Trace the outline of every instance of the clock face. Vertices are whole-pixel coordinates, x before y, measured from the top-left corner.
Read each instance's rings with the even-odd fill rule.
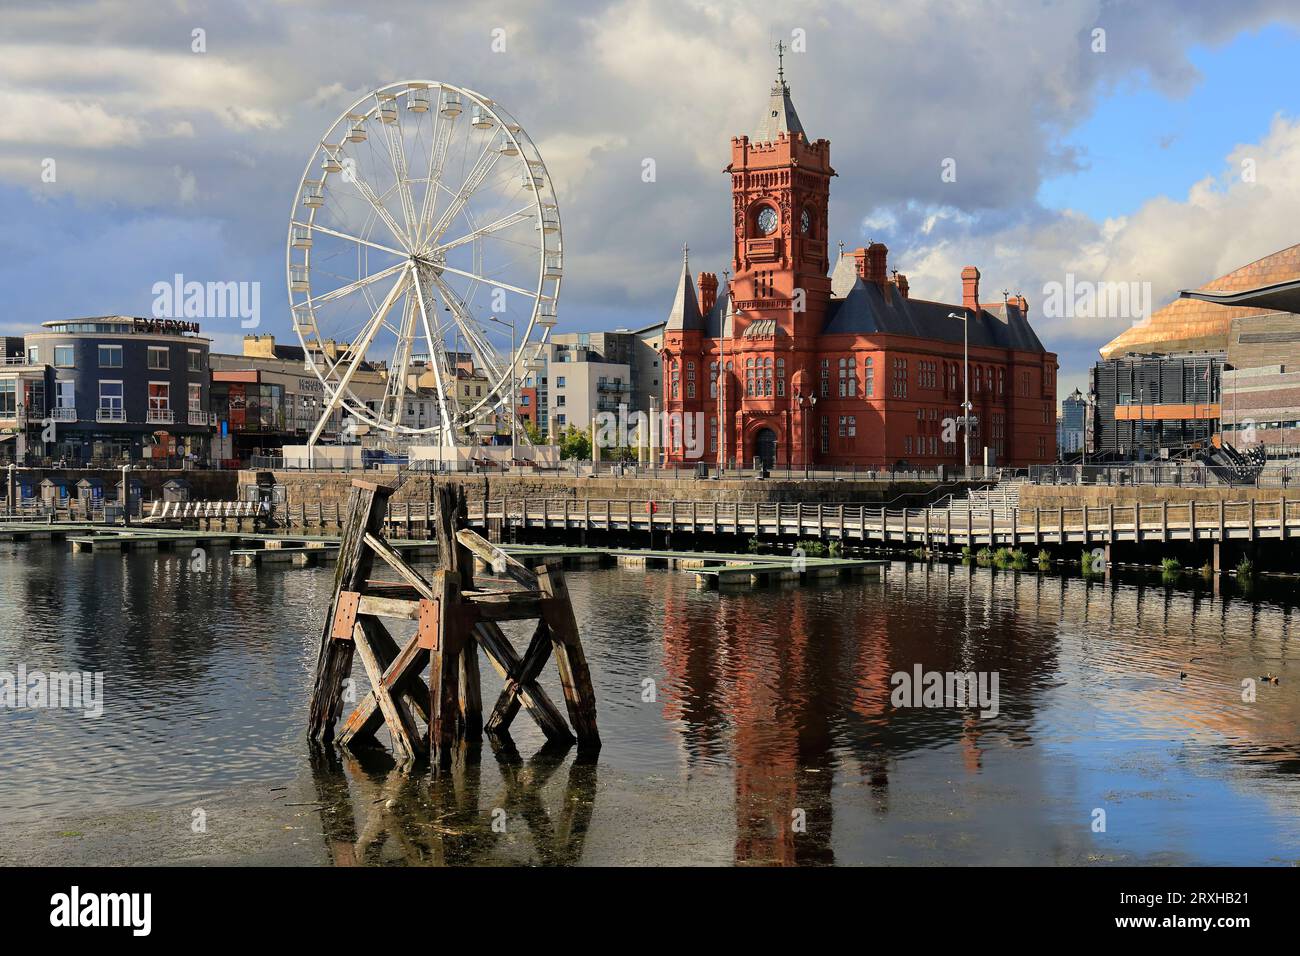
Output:
[[[807,234],[809,233],[811,225],[811,217],[808,210],[804,209],[802,212],[800,225],[802,233]]]
[[[765,235],[769,235],[777,229],[778,223],[778,219],[776,211],[770,207],[764,207],[760,212],[757,219],[757,224],[761,233]]]

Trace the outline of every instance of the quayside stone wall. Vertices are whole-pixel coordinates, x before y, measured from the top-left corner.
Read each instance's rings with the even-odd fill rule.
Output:
[[[1135,503],[1146,504],[1159,504],[1162,500],[1174,504],[1192,501],[1215,502],[1222,500],[1226,502],[1255,500],[1262,502],[1275,502],[1284,497],[1290,500],[1300,500],[1300,484],[1290,488],[1271,487],[1185,486],[1160,485],[1118,486],[1094,485],[1081,486],[1067,485],[1036,485],[1024,484],[1019,486],[1019,504],[1021,508],[1069,508],[1105,506],[1112,503],[1118,506],[1130,506]]]
[[[393,501],[430,501],[433,483],[463,484],[471,502],[488,497],[619,500],[653,498],[658,501],[697,501],[781,503],[849,502],[900,507],[906,503],[916,506],[938,493],[934,485],[927,482],[836,481],[734,480],[681,479],[508,475],[477,475],[446,476],[404,475]],[[272,474],[275,483],[285,487],[286,504],[295,509],[305,502],[310,509],[319,503],[332,510],[334,504],[345,505],[351,480],[356,476],[380,482],[393,482],[397,475],[371,472],[353,474],[298,471],[259,472],[248,470],[239,472],[240,485],[257,483],[259,474]],[[953,485],[943,487],[942,493],[951,492]]]

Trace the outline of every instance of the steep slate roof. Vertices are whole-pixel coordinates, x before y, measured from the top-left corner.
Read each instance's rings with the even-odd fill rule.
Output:
[[[752,142],[775,142],[781,133],[791,136],[795,133],[800,133],[807,137],[790,97],[789,87],[783,81],[772,85],[769,104],[754,133],[750,138]]]
[[[950,312],[964,313],[962,306],[903,297],[894,284],[887,284],[883,289],[873,282],[866,282],[856,275],[853,259],[847,258],[848,267],[854,273],[851,287],[841,276],[843,258],[833,278],[833,294],[848,286],[847,291],[830,300],[822,334],[892,334],[922,337],[958,343],[963,341],[963,320],[948,318]],[[988,347],[1041,352],[1045,350],[1026,318],[1015,304],[1003,303],[993,307],[984,307],[970,323],[969,344],[973,347]]]
[[[675,297],[666,322],[666,331],[688,331],[703,330],[704,324],[687,259],[684,252],[682,271],[677,287]]]

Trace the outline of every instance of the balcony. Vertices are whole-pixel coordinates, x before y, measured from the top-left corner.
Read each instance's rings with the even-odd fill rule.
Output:
[[[216,413],[205,412],[191,409],[188,413],[188,424],[194,426],[208,426],[215,425]]]
[[[152,408],[147,411],[146,422],[150,424],[170,424],[174,422],[174,414],[172,410],[168,408]]]
[[[56,422],[75,422],[78,420],[75,406],[60,406],[52,409],[50,413],[50,418]]]
[[[126,422],[125,411],[123,408],[101,407],[97,409],[96,417],[96,421],[102,423],[111,423],[115,422],[122,423]]]

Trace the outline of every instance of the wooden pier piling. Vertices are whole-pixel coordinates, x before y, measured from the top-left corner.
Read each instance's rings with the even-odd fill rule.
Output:
[[[338,561],[334,593],[322,634],[309,717],[309,737],[323,743],[331,741],[342,704],[343,683],[351,668],[353,650],[359,651],[372,690],[345,721],[339,743],[352,749],[372,742],[376,731],[387,724],[398,757],[406,761],[427,755],[446,768],[459,741],[477,741],[484,730],[503,737],[520,708],[526,709],[551,742],[569,744],[576,740],[581,751],[593,752],[599,748],[594,691],[560,563],[529,569],[468,527],[464,489],[439,485],[430,522],[438,545],[439,567],[428,581],[383,538],[389,488],[354,480]],[[481,646],[506,683],[488,720],[483,721],[478,652]],[[536,680],[551,657],[555,659],[572,730]],[[522,659],[497,622],[533,619],[539,623]],[[481,589],[474,582],[476,560],[522,585],[522,590]],[[384,617],[416,621],[415,635],[401,648],[378,619]],[[398,574],[399,582],[377,582],[369,576],[376,556]],[[428,666],[427,691],[421,675]],[[416,717],[425,721],[422,734]]]

